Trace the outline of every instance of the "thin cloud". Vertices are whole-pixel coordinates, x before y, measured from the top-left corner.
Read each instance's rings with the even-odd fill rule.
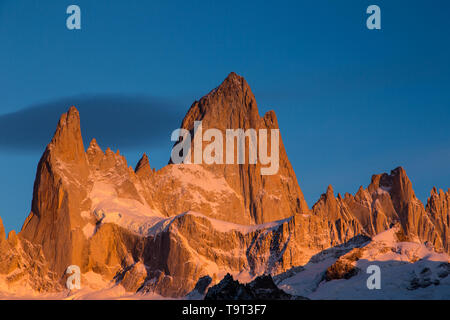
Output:
[[[140,96],[107,95],[99,96],[82,96],[67,98],[33,106],[11,113],[0,116],[0,148],[4,151],[26,152],[43,150],[53,135],[61,114],[67,111],[71,105],[75,105],[80,113],[83,138],[86,146],[94,136],[102,147],[123,148],[141,146],[156,147],[170,143],[170,135],[173,130],[179,127],[186,109],[175,103],[167,100]]]

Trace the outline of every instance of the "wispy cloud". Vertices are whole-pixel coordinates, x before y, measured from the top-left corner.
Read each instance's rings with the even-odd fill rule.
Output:
[[[8,151],[25,152],[43,150],[52,137],[58,121],[61,114],[67,111],[70,106],[75,105],[80,112],[83,137],[86,145],[94,136],[101,146],[108,147],[120,146],[122,148],[140,146],[155,147],[170,140],[170,133],[180,125],[184,113],[186,109],[176,103],[163,99],[140,96],[110,95],[99,95],[97,96],[83,96],[71,97],[33,106],[11,113],[0,116],[0,152]]]

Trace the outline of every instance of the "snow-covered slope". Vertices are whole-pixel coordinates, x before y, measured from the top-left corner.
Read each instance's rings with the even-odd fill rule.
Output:
[[[431,248],[419,243],[407,242],[400,242],[397,235],[400,231],[398,226],[379,234],[370,241],[349,251],[348,253],[341,255],[342,251],[346,247],[333,248],[315,257],[297,273],[286,278],[281,275],[278,282],[279,287],[291,294],[302,295],[312,299],[450,299],[450,259],[447,254],[434,252]],[[367,273],[367,268],[372,265],[377,265],[381,271],[381,289],[368,289],[367,281],[373,272]],[[327,270],[330,271],[333,266],[342,267],[347,264],[355,268],[355,275],[346,268],[348,276],[340,279],[327,279]]]

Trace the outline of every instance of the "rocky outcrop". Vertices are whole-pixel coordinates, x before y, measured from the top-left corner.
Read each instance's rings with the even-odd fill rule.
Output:
[[[154,172],[151,168],[149,160],[147,155],[144,153],[142,157],[136,166],[135,171],[137,176],[142,177],[150,177]]]
[[[317,203],[313,206],[312,211],[315,215],[328,222],[328,227],[331,233],[331,238],[335,240],[334,244],[342,243],[352,238],[357,235],[365,232],[359,221],[354,215],[339,193],[337,199],[334,195],[334,192],[331,184],[328,188],[326,193],[322,195]]]
[[[186,295],[186,299],[191,300],[203,300],[207,292],[207,291],[211,284],[213,280],[212,278],[208,276],[204,276],[199,279],[193,290]]]
[[[442,239],[435,229],[435,227],[430,217],[425,211],[423,204],[417,199],[413,190],[411,181],[408,178],[404,169],[400,167],[392,171],[390,175],[384,174],[380,177],[378,184],[379,188],[383,188],[388,191],[391,197],[393,205],[400,219],[401,224],[406,234],[412,239],[417,238],[424,242],[428,241],[440,249],[442,248]]]
[[[38,165],[32,204],[32,211],[22,227],[21,237],[41,247],[50,268],[55,271],[60,279],[69,265],[79,265],[83,273],[91,270],[100,273],[108,279],[112,279],[115,274],[130,262],[128,247],[133,246],[136,240],[132,233],[117,225],[112,225],[102,220],[101,206],[97,209],[95,201],[108,201],[108,189],[101,189],[105,185],[114,185],[113,191],[119,198],[139,195],[130,181],[133,170],[128,168],[123,157],[108,149],[104,154],[94,139],[85,154],[81,133],[79,113],[73,106],[60,120],[53,139],[47,147]],[[110,175],[109,184],[103,182],[104,175]]]
[[[278,288],[273,281],[272,277],[269,275],[263,275],[256,278],[249,283],[244,285],[233,279],[233,277],[228,273],[218,284],[208,289],[205,300],[307,300],[306,298],[298,296],[293,296]]]
[[[6,236],[4,227],[3,222],[0,216],[0,244],[7,239],[5,239]]]
[[[359,270],[353,263],[357,261],[362,257],[364,250],[363,248],[355,248],[349,252],[339,257],[337,261],[329,267],[327,269],[325,275],[325,280],[328,281],[342,279],[349,279],[354,276],[358,274]]]
[[[147,270],[145,264],[141,262],[136,262],[130,269],[126,271],[123,278],[121,279],[120,283],[127,291],[132,292],[137,292],[140,287],[145,281],[147,277]]]

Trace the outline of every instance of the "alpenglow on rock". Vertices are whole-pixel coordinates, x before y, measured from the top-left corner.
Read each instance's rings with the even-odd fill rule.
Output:
[[[93,290],[119,285],[129,292],[152,293],[173,297],[183,297],[194,289],[199,279],[208,277],[214,286],[228,273],[243,283],[263,274],[277,275],[317,259],[324,250],[350,241],[359,235],[374,236],[396,225],[400,225],[402,240],[430,244],[435,250],[449,252],[449,192],[433,190],[426,207],[415,197],[411,182],[401,167],[388,174],[374,175],[367,189],[361,187],[355,195],[335,196],[331,186],[309,211],[281,139],[279,170],[275,175],[261,176],[260,171],[261,164],[220,165],[216,164],[169,164],[157,171],[151,168],[149,157],[144,154],[134,170],[118,151],[102,150],[97,140],[93,140],[85,152],[79,114],[74,106],[60,118],[57,128],[38,165],[34,187],[31,211],[19,234],[11,233],[7,240],[0,220],[0,291],[4,278],[9,289],[25,286],[34,292],[63,291],[67,266],[78,265],[83,275],[82,283]],[[204,129],[279,129],[273,110],[260,117],[255,98],[243,77],[231,73],[221,85],[193,104],[182,122],[181,128],[192,130],[195,121],[202,121]]]
[[[258,224],[285,218],[297,213],[308,213],[309,210],[286,152],[280,136],[279,147],[279,171],[273,175],[261,175],[262,164],[258,160],[256,165],[249,164],[249,143],[245,145],[246,164],[224,164],[202,165],[203,168],[224,178],[238,198],[236,203],[236,207],[232,213],[223,214],[219,212],[215,216],[227,221],[245,224]],[[275,112],[269,111],[262,118],[259,114],[255,97],[245,79],[231,72],[221,85],[193,104],[181,124],[181,128],[193,132],[195,121],[201,121],[203,132],[209,129],[219,129],[225,137],[227,129],[256,130],[258,142],[260,138],[259,129],[266,129],[269,136],[272,129],[279,129]],[[192,134],[192,149],[195,148],[194,134]],[[226,147],[224,142],[223,154],[226,154]],[[202,144],[204,150],[208,144]]]

